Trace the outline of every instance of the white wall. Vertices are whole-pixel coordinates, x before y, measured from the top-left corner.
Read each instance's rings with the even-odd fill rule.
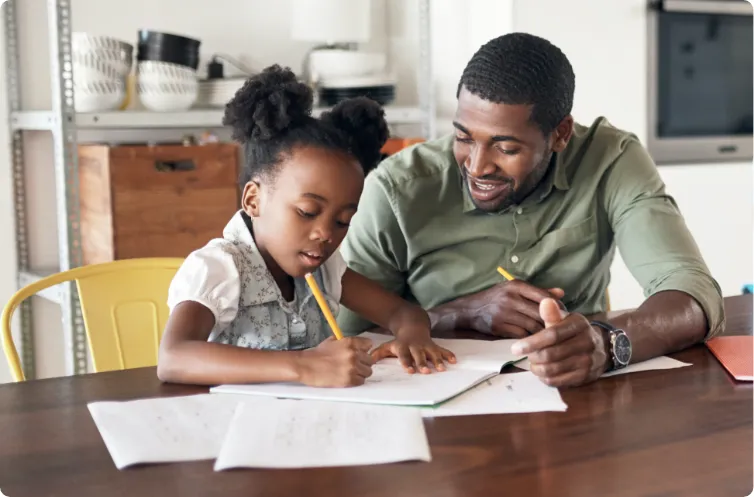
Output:
[[[309,45],[289,40],[289,2],[284,0],[225,0],[212,4],[212,16],[206,14],[206,2],[199,0],[132,0],[126,5],[115,0],[72,0],[74,30],[110,35],[127,40],[135,40],[138,29],[143,28],[190,34],[202,40],[201,53],[205,60],[214,53],[226,53],[257,69],[273,63],[288,65],[297,70]],[[466,1],[435,0],[432,5],[434,80],[440,116],[446,130],[454,109],[455,87],[465,63],[481,43],[511,29],[513,0],[472,0]],[[366,48],[387,51],[391,67],[400,78],[396,104],[415,104],[417,99],[415,87],[418,56],[418,2],[414,0],[373,0],[372,39]],[[54,210],[54,177],[50,162],[51,140],[46,133],[26,133],[28,210],[30,219],[29,232],[32,267],[56,267],[58,254]],[[23,109],[48,109],[50,102],[45,0],[23,0],[18,2],[22,67]],[[34,309],[37,373],[40,378],[64,374],[63,344],[59,309],[51,303],[35,298]],[[8,153],[0,149],[0,302],[5,302],[15,289],[15,257],[11,210]],[[5,110],[0,106],[0,133],[7,133]],[[0,382],[9,380],[4,361],[0,361]],[[0,136],[1,148],[8,142]]]
[[[476,0],[444,0],[433,2],[432,28],[434,37],[432,55],[436,97],[437,133],[442,134],[452,131],[452,120],[456,107],[456,95],[457,85],[465,65],[482,44],[495,37],[511,31],[513,27],[513,13],[514,1]]]
[[[561,48],[571,61],[576,77],[576,88],[573,114],[578,121],[588,123],[602,114],[614,125],[633,132],[645,143],[647,135],[647,95],[646,0],[515,0],[513,30],[533,33],[546,38]],[[713,275],[721,285],[724,295],[738,295],[743,284],[753,282],[752,251],[752,204],[752,164],[706,164],[671,166],[660,166],[660,173],[670,193],[675,197],[691,231]],[[641,290],[618,256],[612,268],[610,294],[613,308],[636,307],[643,299]]]

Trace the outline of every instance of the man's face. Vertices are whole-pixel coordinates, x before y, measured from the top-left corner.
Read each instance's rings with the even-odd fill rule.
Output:
[[[478,209],[488,212],[498,212],[519,203],[534,190],[546,173],[553,152],[563,150],[571,133],[573,121],[569,115],[549,136],[544,136],[541,130],[530,118],[532,105],[512,105],[493,103],[477,96],[462,88],[459,95],[457,109],[454,121],[455,135],[453,150],[467,189],[473,202]]]

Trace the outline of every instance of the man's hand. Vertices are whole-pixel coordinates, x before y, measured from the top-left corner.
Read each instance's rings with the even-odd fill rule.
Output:
[[[512,348],[512,352],[518,355],[528,355],[531,371],[545,383],[552,386],[560,387],[581,385],[595,380],[603,374],[607,366],[607,354],[604,337],[601,331],[592,327],[587,319],[581,314],[569,314],[559,308],[557,302],[552,299],[543,299],[539,306],[539,313],[545,327],[543,331],[515,343]]]
[[[540,331],[545,327],[539,312],[539,305],[541,301],[548,298],[561,299],[564,295],[563,290],[558,288],[544,290],[519,280],[501,283],[479,293],[462,298],[429,311],[434,331],[440,331],[464,328],[505,338],[523,338]]]

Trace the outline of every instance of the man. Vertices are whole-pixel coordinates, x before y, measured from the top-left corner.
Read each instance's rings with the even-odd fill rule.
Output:
[[[522,338],[513,349],[529,357],[532,371],[550,386],[572,386],[590,382],[609,370],[682,349],[722,331],[725,321],[720,289],[707,268],[672,197],[667,194],[653,162],[636,137],[613,127],[602,117],[587,127],[575,123],[571,113],[575,78],[567,57],[548,41],[528,34],[515,33],[495,38],[480,48],[465,68],[458,87],[454,135],[409,148],[383,162],[369,177],[342,251],[351,268],[429,309],[433,330],[470,329],[503,337]],[[607,323],[590,321],[587,316],[606,311],[610,266],[617,248],[647,297],[642,306]],[[346,333],[358,333],[371,326],[344,309],[339,320]],[[499,265],[517,279],[507,282],[496,271]]]

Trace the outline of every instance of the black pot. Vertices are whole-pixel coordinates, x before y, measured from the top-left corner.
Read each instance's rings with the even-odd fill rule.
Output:
[[[189,67],[196,70],[199,64],[199,48],[201,43],[199,40],[177,35],[146,30],[140,30],[137,55],[137,61],[158,61],[171,63]]]
[[[188,67],[197,70],[199,63],[199,53],[190,51],[182,51],[167,49],[163,46],[143,45],[138,45],[137,61],[158,61],[172,63]]]
[[[139,32],[138,44],[160,44],[178,48],[184,48],[198,50],[200,46],[201,42],[200,40],[179,35],[142,29]]]
[[[385,85],[383,86],[362,87],[340,88],[323,88],[319,90],[320,104],[327,106],[333,106],[346,99],[363,96],[370,98],[381,105],[387,105],[393,102],[395,95],[395,85]]]

